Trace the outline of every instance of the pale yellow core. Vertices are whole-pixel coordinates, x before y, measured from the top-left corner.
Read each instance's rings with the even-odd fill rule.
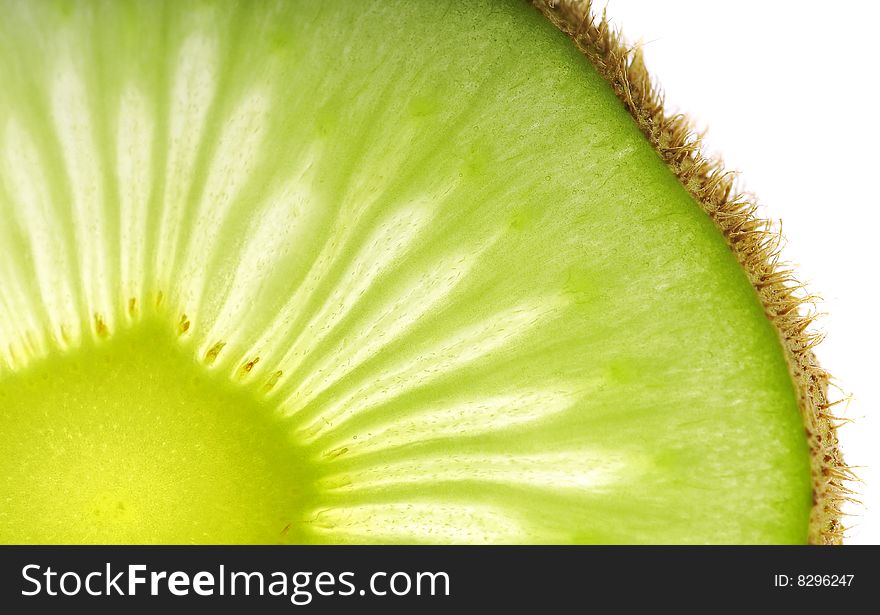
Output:
[[[301,517],[311,484],[297,447],[292,444],[288,422],[255,394],[195,360],[171,327],[157,323],[142,323],[97,342],[90,342],[65,353],[56,353],[18,372],[0,378],[0,543],[281,543],[301,540]]]

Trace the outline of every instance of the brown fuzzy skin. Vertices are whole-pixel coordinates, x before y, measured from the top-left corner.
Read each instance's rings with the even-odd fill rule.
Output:
[[[680,114],[670,115],[664,110],[663,96],[647,72],[640,49],[626,46],[620,34],[611,28],[604,14],[599,19],[592,13],[590,0],[530,0],[532,4],[571,39],[601,75],[607,80],[662,159],[720,229],[748,276],[780,338],[797,392],[811,455],[813,499],[808,538],[811,544],[841,544],[843,537],[842,506],[853,494],[845,484],[856,477],[844,462],[838,444],[836,429],[841,420],[833,415],[828,396],[829,374],[817,364],[813,350],[822,336],[809,328],[817,314],[804,309],[814,305],[815,297],[805,294],[803,285],[797,281],[792,268],[780,260],[781,235],[769,221],[757,217],[755,199],[735,192],[734,174],[724,170],[721,161],[707,159],[700,151],[700,140],[687,117]]]

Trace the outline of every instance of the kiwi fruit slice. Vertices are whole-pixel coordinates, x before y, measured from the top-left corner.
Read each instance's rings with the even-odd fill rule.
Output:
[[[667,116],[641,62],[585,4],[512,0],[192,2],[38,0],[1,3],[0,52],[0,543],[837,543],[845,477],[826,395],[827,376],[815,363],[808,317],[790,271],[779,264],[776,238],[718,164],[703,159],[685,119]]]

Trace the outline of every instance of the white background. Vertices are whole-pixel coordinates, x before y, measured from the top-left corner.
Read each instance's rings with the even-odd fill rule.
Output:
[[[641,42],[649,70],[663,88],[670,109],[687,113],[700,129],[706,129],[706,150],[724,158],[727,167],[738,171],[741,189],[756,194],[764,217],[782,221],[787,244],[783,255],[797,266],[798,278],[823,299],[819,309],[827,314],[817,324],[827,337],[817,350],[818,358],[852,400],[837,411],[854,422],[839,430],[846,461],[858,468],[861,484],[852,485],[863,505],[849,507],[847,543],[880,544],[880,393],[880,315],[877,311],[877,273],[880,249],[880,153],[880,54],[876,29],[880,23],[880,3],[855,0],[827,2],[748,0],[608,0],[607,16],[631,43]]]

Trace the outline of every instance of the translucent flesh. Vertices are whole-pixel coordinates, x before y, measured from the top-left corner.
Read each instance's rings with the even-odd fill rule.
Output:
[[[794,389],[776,333],[721,234],[651,149],[613,93],[567,39],[520,2],[123,2],[0,2],[0,452],[0,542],[804,542],[811,502],[809,458]]]

